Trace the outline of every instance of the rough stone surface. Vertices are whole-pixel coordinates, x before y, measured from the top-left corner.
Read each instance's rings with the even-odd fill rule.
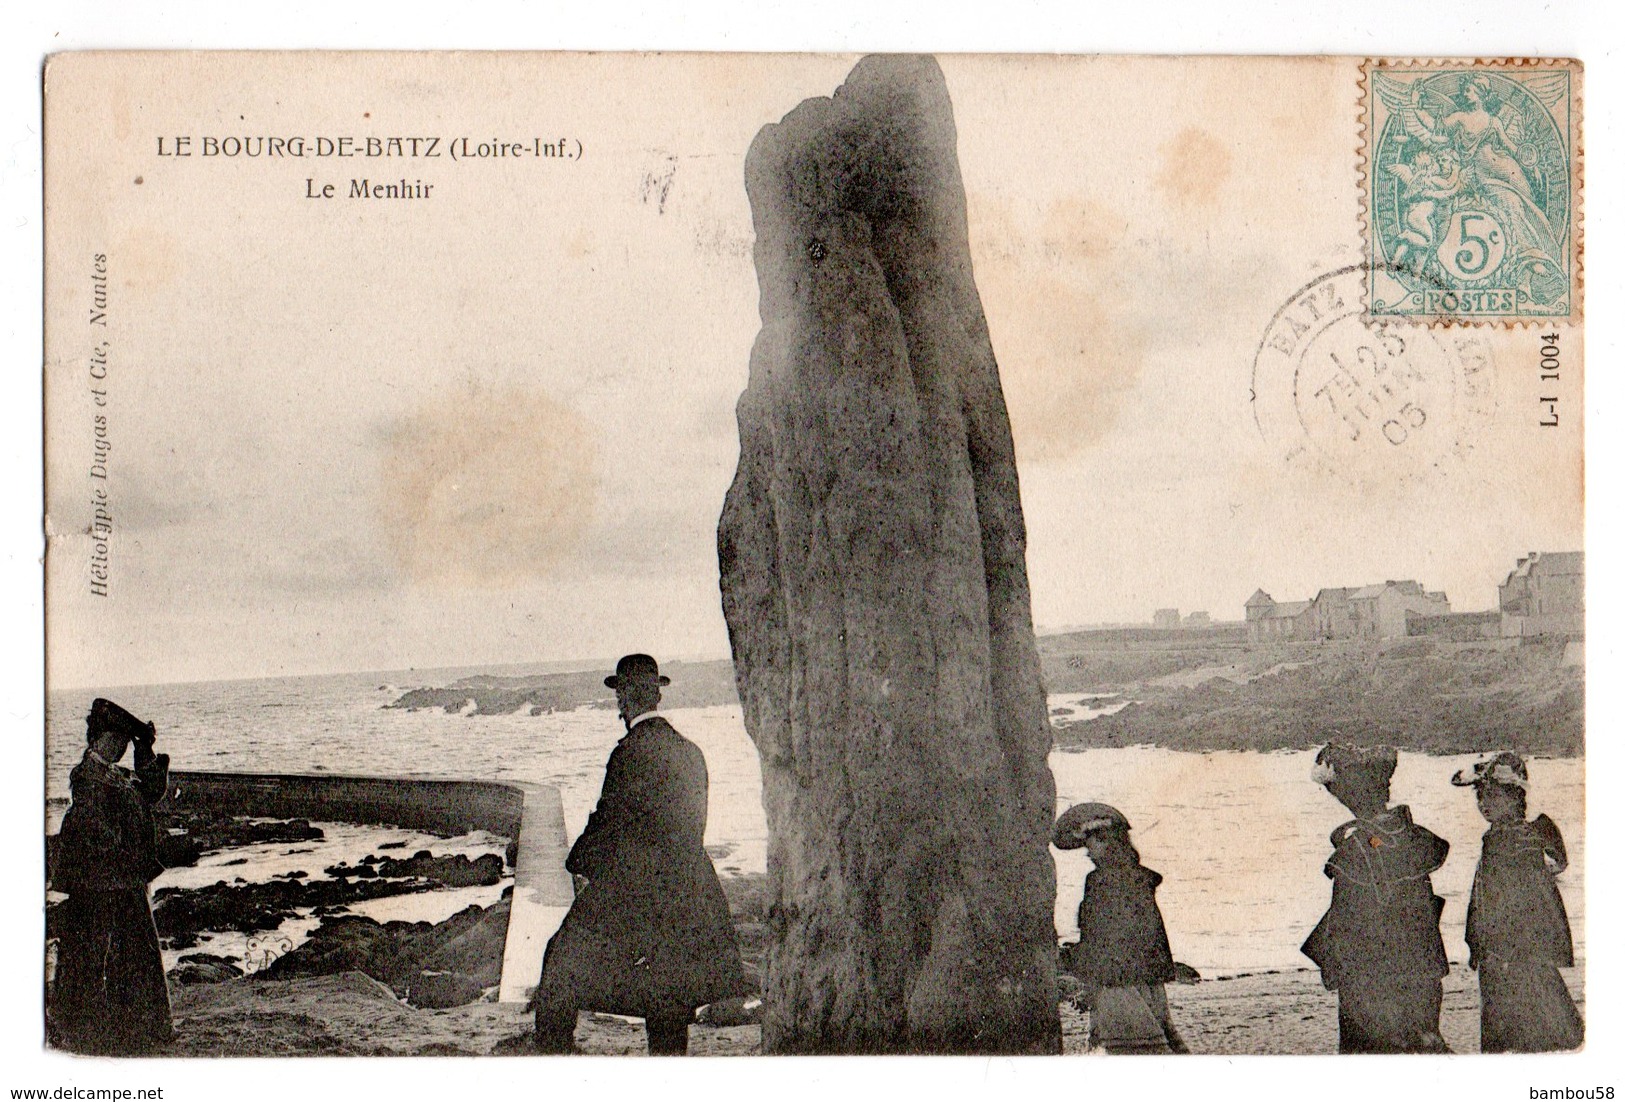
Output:
[[[155,892],[153,912],[158,932],[169,947],[187,948],[197,944],[202,933],[214,931],[255,932],[274,929],[305,907],[319,911],[364,900],[429,891],[438,885],[422,878],[406,880],[328,880],[306,883],[288,878],[261,883],[224,883],[196,889],[164,888]]]
[[[222,982],[240,977],[245,973],[233,959],[210,954],[195,953],[181,956],[176,967],[167,973],[168,979],[173,983],[185,984]]]
[[[472,906],[439,923],[379,922],[368,917],[348,915],[324,920],[304,944],[275,960],[261,975],[270,980],[361,972],[387,985],[414,1005],[432,1007],[460,1005],[480,998],[484,990],[500,983],[502,953],[511,903],[506,899],[488,908]]]
[[[769,834],[770,940],[765,968],[763,1042],[766,1051],[1058,1052],[1053,919],[1054,873],[1047,842],[1055,795],[1046,759],[1050,741],[1025,568],[1025,534],[1009,420],[972,270],[951,107],[942,73],[930,58],[865,58],[831,99],[810,99],[756,137],[747,160],[762,322],[738,416],[742,457],[718,529],[721,587],[746,725],[760,752]]]
[[[475,1055],[489,1051],[496,1024],[484,1021],[498,1012],[493,1005],[471,1009],[468,1018],[453,1019],[402,1004],[388,987],[361,973],[352,972],[277,983],[253,978],[179,988],[172,991],[172,1012],[177,1035],[173,1055],[244,1056],[322,1055]]]

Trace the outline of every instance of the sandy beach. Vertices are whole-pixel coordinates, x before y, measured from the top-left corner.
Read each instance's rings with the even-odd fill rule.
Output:
[[[514,1053],[523,1049],[514,1043],[529,1031],[530,1020],[521,1005],[484,1002],[440,1010],[415,1009],[396,999],[386,986],[358,972],[285,981],[240,980],[179,988],[173,993],[176,1038],[174,1056],[362,1055],[473,1056]],[[1317,972],[1307,970],[1231,978],[1168,988],[1173,1017],[1194,1054],[1223,1055],[1336,1053],[1336,995],[1321,988]],[[1446,980],[1442,1032],[1454,1053],[1477,1053],[1479,1040],[1477,982],[1470,972],[1457,967]],[[637,1020],[583,1013],[576,1033],[579,1048],[588,1055],[641,1056],[646,1053],[643,1027]],[[755,1025],[714,1027],[699,1025],[690,1028],[692,1056],[744,1056],[761,1054],[760,1027]],[[1087,1017],[1062,1003],[1063,1053],[1073,1055],[1086,1052]],[[1565,976],[1584,1013],[1583,973],[1570,969]]]
[[[441,1009],[411,1007],[383,982],[358,971],[278,979],[247,977],[215,983],[171,985],[177,1056],[335,1055],[458,1056],[524,1055],[532,1021],[522,1004],[482,1001]],[[1337,1052],[1337,997],[1322,987],[1317,970],[1306,967],[1237,974],[1166,987],[1173,1019],[1194,1055],[1333,1054]],[[1478,984],[1474,974],[1458,962],[1445,980],[1441,1030],[1453,1053],[1479,1052]],[[764,886],[759,876],[723,879],[747,972],[759,976],[766,935]],[[645,1056],[647,1040],[640,1020],[585,1012],[579,1018],[575,1042],[584,1055]],[[690,1052],[698,1056],[745,1056],[761,1054],[761,1029],[755,1025],[696,1025],[690,1029]],[[1087,1053],[1088,1016],[1064,1000],[1060,1005],[1064,1055]],[[1564,977],[1584,1014],[1584,966],[1566,970]]]

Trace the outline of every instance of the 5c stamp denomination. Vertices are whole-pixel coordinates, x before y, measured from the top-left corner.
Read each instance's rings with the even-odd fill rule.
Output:
[[[1495,323],[1576,319],[1580,314],[1576,209],[1578,205],[1576,107],[1579,66],[1576,62],[1467,62],[1463,63],[1372,61],[1363,66],[1366,152],[1362,200],[1369,281],[1366,294],[1370,318]]]

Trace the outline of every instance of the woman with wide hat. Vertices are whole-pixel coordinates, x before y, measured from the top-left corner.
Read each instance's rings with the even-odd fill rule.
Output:
[[[160,872],[153,807],[167,791],[168,755],[154,754],[155,724],[142,721],[110,700],[97,698],[87,716],[87,750],[70,775],[72,803],[62,821],[51,869],[51,888],[68,895],[59,912],[57,962],[48,1008],[48,1033],[52,1043],[79,1052],[122,1055],[150,1053],[172,1039],[170,1007],[159,943],[147,887]],[[133,771],[117,764],[134,743]]]
[[[1080,1002],[1090,1013],[1089,1048],[1109,1053],[1140,1054],[1184,1053],[1189,1050],[1170,1017],[1165,984],[1195,971],[1175,963],[1155,893],[1164,878],[1144,866],[1129,836],[1130,825],[1123,813],[1109,804],[1091,802],[1074,805],[1056,820],[1051,841],[1059,850],[1085,848],[1095,868],[1087,876],[1078,914],[1080,940],[1061,949],[1061,968],[1081,982]]]
[[[1491,825],[1483,837],[1481,858],[1475,874],[1466,923],[1469,965],[1478,972],[1481,1002],[1481,1049],[1485,1052],[1563,1051],[1578,1048],[1583,1040],[1583,1022],[1558,969],[1574,964],[1572,939],[1565,908],[1554,880],[1568,865],[1566,848],[1557,825],[1544,814],[1527,821],[1528,767],[1518,755],[1506,751],[1458,772],[1451,783],[1474,788],[1480,812]]]

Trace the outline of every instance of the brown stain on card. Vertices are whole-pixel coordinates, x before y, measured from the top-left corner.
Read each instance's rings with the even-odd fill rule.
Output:
[[[1159,149],[1160,168],[1154,180],[1155,186],[1181,205],[1208,207],[1217,205],[1222,190],[1231,173],[1232,154],[1226,146],[1211,134],[1196,127],[1185,127]]]
[[[598,488],[596,438],[587,421],[568,406],[544,394],[515,388],[470,387],[398,419],[387,431],[379,484],[380,515],[399,571],[418,584],[499,586],[550,575],[554,565],[575,550],[595,517]]]
[[[1143,365],[1145,339],[1131,327],[1122,325],[1093,287],[1076,279],[1050,277],[1027,280],[1004,295],[990,286],[984,292],[990,316],[1002,317],[1004,323],[993,328],[994,346],[1019,457],[1031,461],[1062,460],[1090,448],[1115,424],[1125,396],[1134,389]]]
[[[1025,208],[986,194],[975,196],[972,209],[978,285],[989,325],[1018,453],[1023,461],[1058,461],[1074,456],[1097,443],[1115,423],[1126,396],[1135,389],[1143,370],[1147,340],[1140,328],[1126,323],[1112,304],[1119,282],[1136,261],[1127,220],[1119,211],[1080,196],[1069,196],[1039,207]]]
[[[1078,263],[1108,263],[1123,243],[1125,224],[1120,213],[1100,203],[1073,197],[1056,199],[1045,207],[1039,228],[1044,251],[1056,259]]]
[[[175,283],[182,270],[183,259],[181,245],[174,235],[151,223],[137,223],[129,228],[115,240],[109,259],[118,272],[121,286],[126,290],[135,289],[143,294]]]

